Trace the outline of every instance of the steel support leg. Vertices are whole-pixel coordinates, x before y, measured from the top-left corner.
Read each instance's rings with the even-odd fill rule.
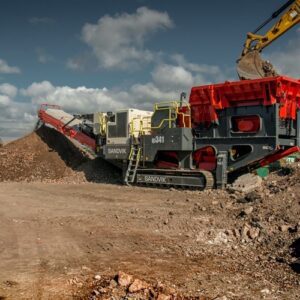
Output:
[[[218,155],[217,156],[217,163],[216,176],[216,180],[217,188],[223,189],[226,187],[227,181],[227,167],[228,155],[227,151],[220,151]]]

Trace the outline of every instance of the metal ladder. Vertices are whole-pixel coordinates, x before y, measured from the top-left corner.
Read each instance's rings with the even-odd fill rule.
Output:
[[[129,185],[129,184],[134,182],[135,180],[137,169],[140,161],[141,153],[141,148],[139,144],[132,143],[131,149],[129,157],[129,162],[125,176],[124,180],[125,184]]]

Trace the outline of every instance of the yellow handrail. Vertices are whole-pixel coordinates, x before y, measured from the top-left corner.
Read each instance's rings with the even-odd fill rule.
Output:
[[[183,127],[188,128],[192,127],[191,126],[191,119],[189,118],[189,121],[187,125],[186,122],[185,117],[189,117],[191,116],[191,111],[189,103],[185,102],[179,103],[181,102],[175,101],[171,101],[169,102],[163,102],[154,104],[154,112],[164,110],[168,110],[168,118],[165,118],[161,120],[158,126],[151,126],[151,116],[146,116],[142,118],[133,118],[130,123],[130,134],[133,135],[137,132],[140,135],[144,133],[153,129],[158,129],[162,127],[164,123],[164,122],[168,122],[168,125],[170,129],[172,126],[172,122],[177,120],[179,114],[180,115],[182,116]],[[134,128],[135,124],[134,126],[136,120],[139,120],[139,127],[138,129]],[[186,107],[187,109],[187,113],[181,112],[180,109],[182,107]],[[175,114],[172,118],[172,112],[175,112]],[[147,125],[145,126],[144,124],[145,120]]]

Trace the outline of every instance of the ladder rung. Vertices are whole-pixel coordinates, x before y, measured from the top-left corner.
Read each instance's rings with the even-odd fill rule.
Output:
[[[135,177],[139,162],[141,158],[140,153],[141,153],[141,149],[139,144],[133,144],[131,148],[131,154],[128,165],[125,177],[124,179],[125,183],[133,183],[135,179]]]

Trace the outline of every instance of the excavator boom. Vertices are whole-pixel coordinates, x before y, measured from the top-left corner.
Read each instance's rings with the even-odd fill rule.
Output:
[[[257,79],[267,77],[276,76],[277,74],[274,68],[270,62],[261,60],[260,52],[278,38],[290,29],[300,22],[300,0],[290,0],[282,6],[279,10],[275,11],[269,19],[268,19],[252,33],[248,33],[246,41],[241,56],[237,62],[237,71],[240,79]],[[279,20],[274,25],[274,26],[263,35],[257,33],[270,22],[278,17],[282,12],[283,14]]]

